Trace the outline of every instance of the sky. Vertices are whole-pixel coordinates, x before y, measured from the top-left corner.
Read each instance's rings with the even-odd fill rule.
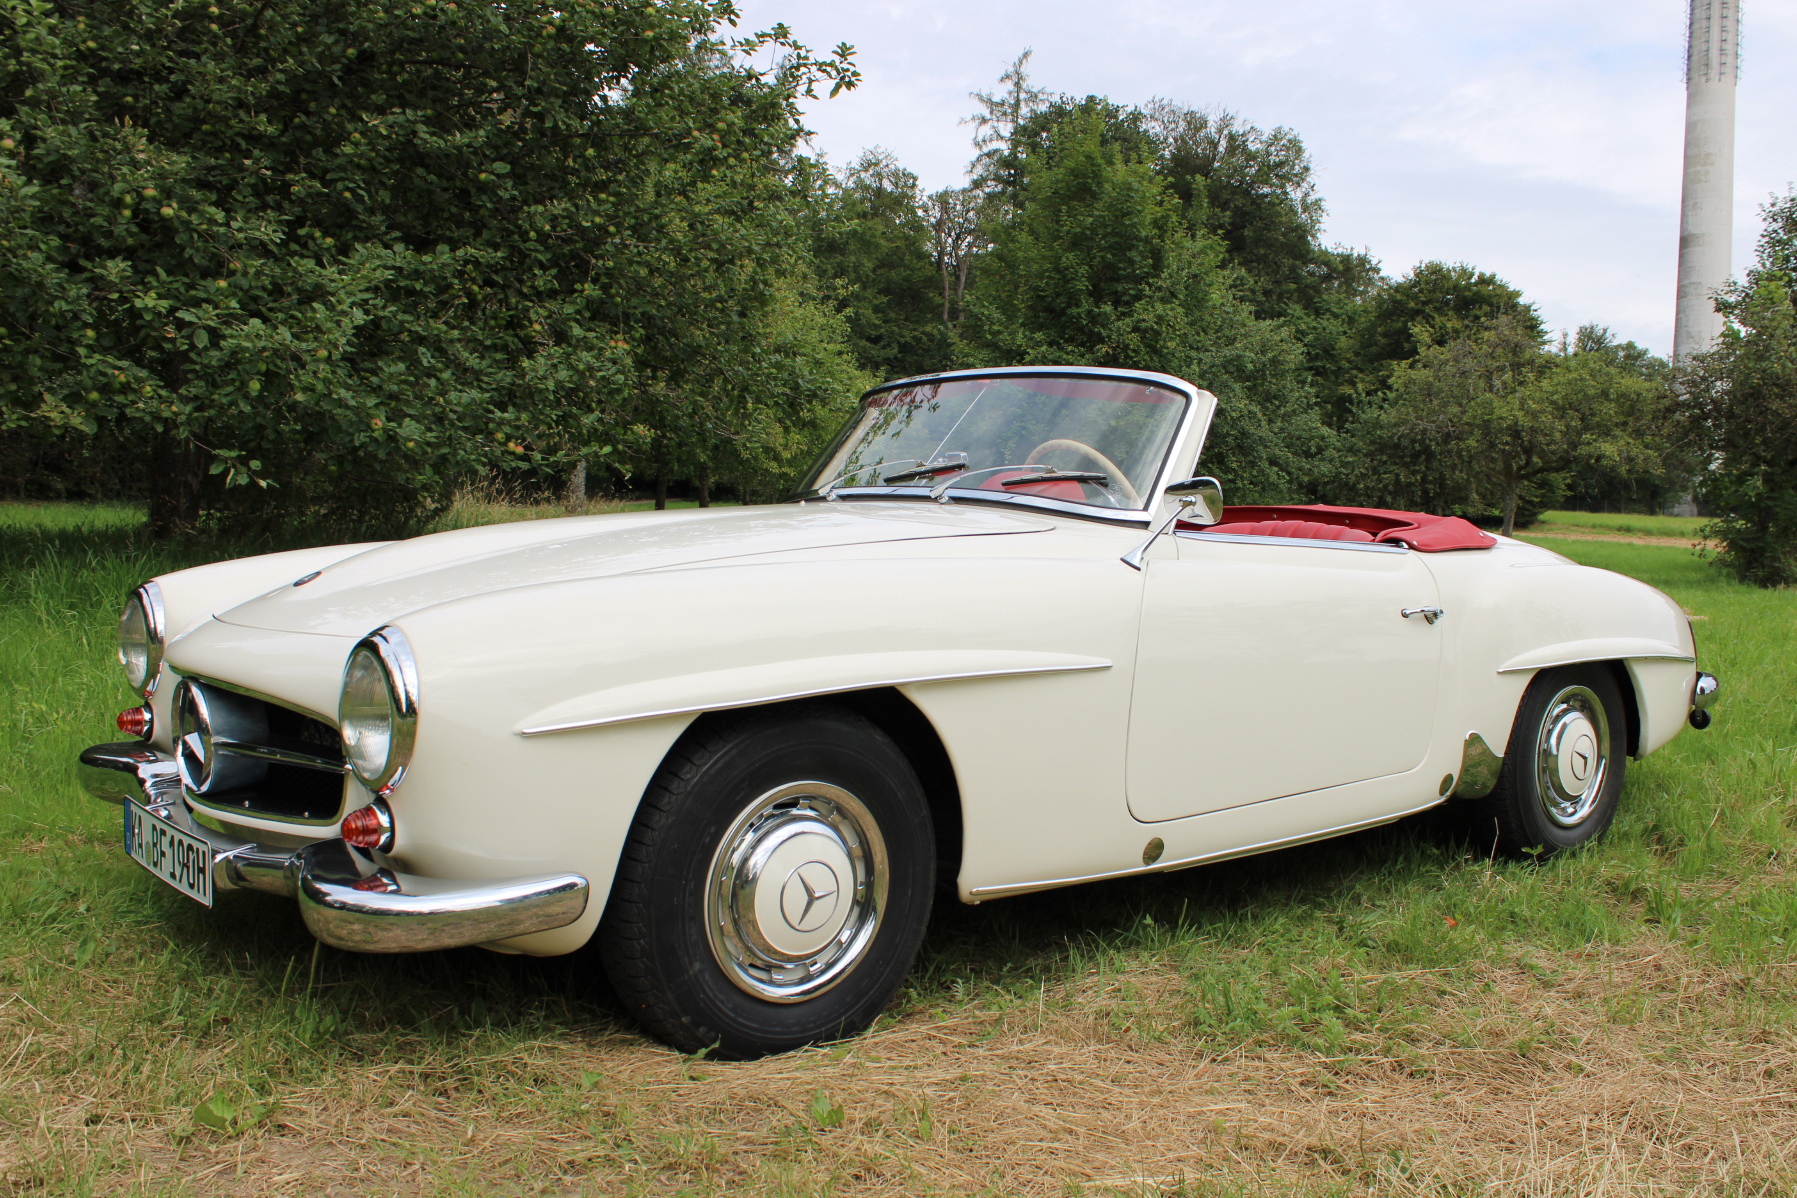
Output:
[[[738,0],[741,33],[783,22],[814,51],[850,42],[865,80],[855,91],[805,106],[814,148],[841,167],[875,144],[889,150],[931,190],[965,182],[974,90],[995,90],[1000,72],[1027,47],[1032,83],[1053,92],[1139,103],[1160,96],[1191,107],[1225,106],[1260,127],[1288,126],[1305,140],[1327,208],[1325,240],[1370,252],[1393,277],[1430,258],[1472,264],[1518,285],[1555,331],[1598,322],[1664,356],[1672,346],[1684,109],[1684,0],[1434,0],[1269,0],[1251,5],[1205,0],[1116,0],[1104,5],[1059,0]],[[1733,251],[1737,276],[1752,262],[1762,203],[1797,180],[1797,5],[1787,0],[1745,0],[1742,21]]]

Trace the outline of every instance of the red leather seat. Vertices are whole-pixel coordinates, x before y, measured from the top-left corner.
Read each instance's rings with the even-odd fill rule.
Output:
[[[1359,542],[1374,542],[1374,536],[1368,532],[1341,524],[1331,524],[1314,521],[1269,519],[1255,522],[1242,522],[1212,525],[1201,531],[1216,534],[1267,536]]]

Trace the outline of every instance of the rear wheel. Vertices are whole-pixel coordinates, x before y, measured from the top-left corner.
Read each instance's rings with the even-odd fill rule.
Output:
[[[1522,700],[1508,745],[1500,778],[1478,822],[1496,836],[1496,847],[1508,855],[1545,857],[1600,839],[1613,821],[1626,770],[1626,718],[1620,688],[1613,673],[1602,665],[1578,665],[1545,670],[1533,679]]]
[[[928,921],[934,880],[934,836],[925,795],[904,753],[870,721],[846,710],[819,704],[710,718],[683,737],[651,783],[630,835],[598,935],[600,955],[618,997],[648,1031],[686,1053],[709,1047],[721,1058],[750,1058],[857,1033],[873,1022],[903,982]]]

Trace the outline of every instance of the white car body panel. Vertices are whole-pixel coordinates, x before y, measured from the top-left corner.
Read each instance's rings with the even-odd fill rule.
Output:
[[[1136,693],[1130,732],[1128,778],[1131,811],[1144,822],[1166,820],[1407,772],[1424,760],[1435,721],[1441,628],[1399,612],[1436,603],[1436,582],[1417,554],[1403,548],[1271,537],[1210,541],[1196,533],[1179,535],[1177,560],[1150,563],[1147,575]]]
[[[592,935],[643,792],[681,734],[709,710],[892,687],[927,719],[951,765],[962,818],[958,892],[968,902],[1097,878],[1178,868],[1384,823],[1440,802],[1458,777],[1469,733],[1504,753],[1519,700],[1536,670],[1569,661],[1618,662],[1638,708],[1640,754],[1660,747],[1685,723],[1695,654],[1683,612],[1653,588],[1507,538],[1492,548],[1429,553],[1272,538],[1160,536],[1140,572],[1118,561],[1146,538],[1145,513],[1107,518],[989,503],[867,498],[761,507],[602,516],[492,526],[374,546],[337,546],[221,564],[161,577],[171,635],[156,701],[165,704],[179,673],[214,680],[333,721],[343,664],[360,637],[391,624],[410,642],[420,676],[417,740],[403,783],[388,797],[397,830],[389,863],[422,878],[495,879],[572,871],[590,881],[593,897],[579,921],[494,946],[541,955],[573,951]],[[1195,402],[1158,485],[1192,473],[1215,400],[1180,383]],[[280,843],[335,836],[335,828],[212,811],[212,816]],[[1427,605],[1446,613],[1433,625],[1398,613]],[[349,810],[367,795],[348,778]]]

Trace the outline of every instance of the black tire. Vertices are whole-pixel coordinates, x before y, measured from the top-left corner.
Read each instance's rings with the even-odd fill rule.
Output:
[[[710,1048],[713,1058],[748,1059],[862,1032],[885,1008],[909,971],[929,919],[935,874],[934,832],[924,792],[905,754],[869,719],[826,703],[708,716],[681,738],[649,786],[626,845],[597,936],[599,956],[621,1003],[648,1032],[685,1053]],[[782,951],[817,955],[809,961],[778,954]]]
[[[1509,740],[1498,784],[1479,809],[1468,813],[1476,834],[1508,857],[1544,859],[1601,839],[1613,821],[1624,782],[1628,757],[1626,713],[1619,684],[1607,665],[1586,664],[1554,668],[1537,674],[1525,692]],[[1579,734],[1591,734],[1597,743],[1583,790],[1567,780],[1577,772]]]

